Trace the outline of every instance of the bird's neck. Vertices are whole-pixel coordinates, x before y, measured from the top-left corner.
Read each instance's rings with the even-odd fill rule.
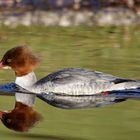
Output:
[[[30,90],[31,86],[37,81],[36,76],[34,72],[31,72],[26,75],[17,77],[16,78],[15,83],[26,89]],[[32,106],[34,104],[35,100],[35,95],[26,94],[20,93],[16,93],[15,95],[17,103],[18,102],[20,102],[29,106]]]
[[[35,73],[33,71],[27,74],[22,76],[16,77],[15,83],[23,87],[23,88],[27,88],[26,89],[33,85],[37,80],[36,77]]]

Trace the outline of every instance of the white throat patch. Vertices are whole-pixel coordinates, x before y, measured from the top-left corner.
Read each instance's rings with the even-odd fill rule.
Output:
[[[11,67],[9,66],[4,66],[3,69],[11,69]]]
[[[37,80],[34,72],[32,72],[28,74],[20,77],[16,77],[15,83],[26,89],[29,89]],[[35,101],[35,97],[37,97],[35,95],[25,94],[19,93],[17,93],[15,94],[16,100],[17,101],[21,102],[29,106],[32,106],[33,105]]]

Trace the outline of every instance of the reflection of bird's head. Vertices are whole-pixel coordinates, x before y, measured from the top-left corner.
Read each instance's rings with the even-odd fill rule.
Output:
[[[32,107],[30,107],[22,103],[18,102],[16,102],[16,104],[15,109],[10,112],[0,112],[0,118],[3,123],[7,128],[22,132],[27,131],[34,126],[38,122],[42,119],[41,115],[32,109]]]
[[[28,47],[24,46],[17,46],[19,47],[15,47],[7,51],[4,55],[1,61],[0,62],[0,68],[12,68],[15,72],[17,76],[20,76],[25,75],[30,72],[33,71],[33,70],[36,66],[38,64],[39,60],[36,56],[32,54]]]

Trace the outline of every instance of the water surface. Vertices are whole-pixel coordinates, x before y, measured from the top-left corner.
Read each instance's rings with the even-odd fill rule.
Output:
[[[6,27],[0,27],[0,49],[1,47],[0,55],[1,57],[6,50],[12,47],[22,44],[26,44],[41,58],[41,63],[35,71],[38,79],[50,73],[63,68],[74,67],[91,69],[100,71],[122,77],[136,79],[140,79],[139,69],[140,71],[140,30],[138,26],[124,27],[126,26],[116,27],[112,26],[110,27],[71,27],[67,28],[53,27],[43,28],[45,27],[32,27],[28,28],[24,27],[18,27],[14,29],[10,29]],[[44,120],[29,132],[23,134],[11,131],[6,128],[0,123],[0,135],[1,139],[10,140],[25,140],[64,140],[117,140],[140,139],[140,101],[132,100],[106,107],[76,110],[64,110],[53,107],[37,99],[35,107],[39,112],[43,114]],[[14,97],[4,97],[0,96],[0,110],[11,110],[14,106]],[[14,80],[14,73],[9,70],[5,71],[0,69],[0,83],[6,83]]]

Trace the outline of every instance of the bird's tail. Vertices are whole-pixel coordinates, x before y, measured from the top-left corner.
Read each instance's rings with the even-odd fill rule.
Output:
[[[14,92],[19,93],[32,94],[36,94],[34,93],[33,93],[21,87],[15,83],[10,83],[6,84],[0,85],[0,93],[1,91],[0,95],[13,95],[16,93]]]
[[[132,89],[118,90],[114,90],[106,92],[106,95],[109,96],[121,98],[133,98],[140,99],[140,88],[135,88],[137,89]]]

